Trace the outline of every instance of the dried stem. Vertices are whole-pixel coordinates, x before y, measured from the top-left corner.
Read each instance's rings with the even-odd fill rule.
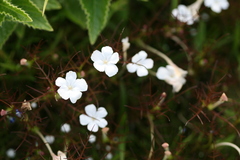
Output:
[[[222,146],[229,146],[235,149],[239,154],[240,156],[240,148],[236,145],[232,143],[228,142],[222,142],[215,145],[216,148]]]

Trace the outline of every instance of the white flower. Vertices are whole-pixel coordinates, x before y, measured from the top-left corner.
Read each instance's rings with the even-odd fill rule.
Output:
[[[51,144],[55,141],[55,137],[51,135],[47,135],[46,134],[45,139],[49,144]]]
[[[124,38],[121,40],[122,44],[122,48],[123,52],[126,52],[129,48],[130,47],[129,38],[127,37],[125,38]]]
[[[55,82],[55,84],[59,87],[60,87],[57,91],[60,96],[65,100],[69,99],[70,97],[70,101],[73,103],[76,103],[77,100],[81,98],[82,94],[82,92],[87,90],[88,88],[88,86],[86,82],[83,78],[79,79],[77,79],[77,75],[76,72],[70,71],[66,73],[66,79],[62,78],[63,77],[58,77]]]
[[[173,9],[172,12],[173,17],[174,17],[180,21],[189,24],[187,25],[191,25],[195,22],[194,21],[198,20],[199,17],[198,12],[201,5],[203,1],[204,0],[198,0],[192,4],[188,6],[182,5],[183,4],[178,5],[177,9]]]
[[[10,148],[11,149],[8,149],[6,153],[7,155],[7,157],[12,158],[14,158],[16,154],[16,151],[14,149]]]
[[[105,158],[109,160],[112,159],[113,156],[112,153],[108,153]]]
[[[83,114],[82,113],[79,117],[80,123],[82,125],[87,125],[87,128],[89,131],[96,132],[98,131],[99,127],[102,128],[106,127],[108,123],[104,118],[108,113],[104,107],[99,107],[97,110],[94,104],[90,104],[85,107],[85,111],[87,115]]]
[[[222,9],[225,10],[229,7],[229,2],[226,0],[204,0],[204,5],[207,7],[211,8],[212,11],[218,13],[220,13]]]
[[[32,108],[36,108],[37,107],[37,103],[36,102],[32,102],[31,105]]]
[[[90,143],[94,143],[96,140],[96,136],[92,134],[89,136],[88,142],[89,140]]]
[[[57,155],[58,153],[57,157],[54,153],[54,155],[52,155],[52,159],[55,160],[67,160],[67,158],[66,154],[60,151],[58,151]]]
[[[140,77],[148,75],[148,70],[146,69],[151,69],[153,67],[153,63],[154,63],[152,59],[148,58],[147,57],[147,53],[144,51],[140,51],[139,53],[135,54],[132,58],[132,63],[127,64],[126,66],[128,71],[131,73],[137,72],[137,75]]]
[[[61,131],[67,133],[71,130],[71,128],[69,124],[67,123],[63,124],[61,127]]]
[[[116,52],[113,53],[113,51],[111,47],[107,46],[103,47],[102,46],[101,53],[99,50],[95,50],[92,54],[91,56],[91,60],[94,62],[93,65],[97,70],[101,72],[105,72],[107,75],[107,76],[111,77],[117,74],[118,70],[118,69],[116,65],[119,60],[119,54]]]
[[[180,90],[185,82],[186,82],[185,77],[187,73],[187,71],[183,70],[180,68],[176,66],[168,65],[165,67],[167,68],[163,67],[159,67],[156,74],[157,78],[161,80],[164,80],[169,84],[173,86],[173,92],[177,92],[180,91]]]

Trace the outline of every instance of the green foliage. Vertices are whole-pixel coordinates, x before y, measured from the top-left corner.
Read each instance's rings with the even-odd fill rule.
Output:
[[[79,0],[82,7],[87,17],[87,26],[89,35],[90,43],[93,44],[94,44],[97,39],[97,38],[102,30],[105,26],[107,21],[110,4],[110,0],[98,0],[100,1],[92,0]]]
[[[24,10],[5,0],[0,0],[0,14],[7,16],[11,18],[11,20],[15,21],[24,22],[30,22],[33,20],[30,17]]]
[[[13,22],[9,21],[4,21],[0,27],[0,48],[2,48],[2,46],[13,32],[16,27],[17,24]]]

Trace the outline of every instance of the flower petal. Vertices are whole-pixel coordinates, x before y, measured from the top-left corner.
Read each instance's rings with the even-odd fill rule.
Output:
[[[59,77],[55,80],[55,84],[59,87],[65,85],[66,85],[66,80],[64,78],[60,77]]]
[[[97,125],[101,128],[103,128],[107,126],[108,122],[104,119],[97,119],[99,120],[95,121]]]
[[[137,70],[137,74],[140,78],[141,77],[148,75],[148,70],[143,66],[139,66]]]
[[[132,60],[133,63],[138,63],[141,59],[140,55],[138,53],[134,55],[131,60]]]
[[[103,46],[101,50],[102,54],[103,54],[107,56],[114,54],[113,53],[113,51],[111,47],[109,46],[105,46],[104,48]]]
[[[106,67],[106,65],[101,61],[102,62],[98,61],[96,62],[94,62],[93,65],[95,68],[96,69],[101,72],[104,72]]]
[[[148,69],[154,68],[153,67],[154,61],[152,59],[148,58],[142,62],[142,65]]]
[[[76,72],[70,71],[66,73],[66,81],[71,84],[73,83],[71,82],[74,82],[76,80],[77,76]]]
[[[103,56],[101,52],[99,50],[95,50],[92,54],[91,56],[91,60],[94,62],[101,60],[103,60]]]
[[[137,65],[132,63],[130,63],[126,65],[128,72],[132,73],[136,72],[137,68]]]
[[[70,100],[73,104],[77,103],[75,102],[82,97],[82,94],[79,90],[73,89],[70,94]]]
[[[96,106],[94,104],[90,104],[86,106],[85,109],[86,114],[91,117],[95,118],[96,112]]]
[[[140,59],[144,60],[145,59],[147,58],[147,53],[145,51],[142,51],[138,52]]]
[[[116,64],[119,60],[119,55],[116,51],[115,54],[114,52],[109,61],[109,63],[114,64]]]
[[[95,118],[102,118],[106,116],[108,114],[105,108],[103,107],[99,107],[97,111],[95,116],[97,117]]]
[[[85,79],[81,78],[82,79],[77,79],[75,82],[74,87],[75,89],[75,87],[79,89],[78,90],[82,92],[83,91],[87,91],[88,87],[87,83],[86,83]]]
[[[87,128],[88,130],[93,132],[97,132],[99,128],[97,124],[94,122],[90,122],[87,126]]]
[[[90,123],[91,121],[92,123],[92,118],[84,114],[81,114],[79,117],[79,121],[81,125],[86,125]]]
[[[170,74],[169,70],[168,70],[164,67],[159,67],[156,74],[157,78],[161,80],[165,80],[170,78]]]
[[[60,87],[57,91],[60,96],[65,100],[66,100],[70,97],[70,93],[67,87],[65,86],[61,86],[63,87]]]
[[[111,77],[117,74],[118,70],[117,66],[113,64],[108,64],[105,69],[105,73],[106,73],[108,77]]]

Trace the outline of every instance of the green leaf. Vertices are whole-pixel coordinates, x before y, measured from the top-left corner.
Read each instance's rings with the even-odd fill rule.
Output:
[[[0,0],[0,14],[6,15],[10,17],[11,17],[12,20],[22,22],[31,22],[32,20],[29,16],[25,11],[10,3],[5,0]]]
[[[14,30],[17,24],[16,22],[8,21],[4,21],[3,23],[2,21],[2,26],[0,28],[0,49],[1,49],[3,45],[7,40]]]
[[[109,10],[110,4],[110,0],[79,0],[82,7],[87,17],[87,26],[90,42],[93,45],[96,41],[98,36],[105,26],[107,21]]]
[[[65,0],[64,6],[66,15],[69,19],[80,26],[84,29],[88,28],[86,26],[86,16],[84,12],[79,3],[75,0]]]
[[[1,27],[2,23],[5,19],[5,15],[1,14],[0,15],[0,25]]]
[[[56,10],[61,9],[61,4],[56,0],[48,0],[46,7],[46,10]],[[43,10],[44,2],[44,0],[30,0],[35,4],[36,4],[37,7],[41,10]]]
[[[53,31],[53,29],[49,23],[48,22],[45,16],[42,16],[42,12],[38,9],[36,5],[29,0],[12,0],[12,3],[18,6],[24,10],[32,19],[34,21],[30,22],[22,22],[25,24],[29,26],[34,28],[35,29],[40,29],[49,31]]]

